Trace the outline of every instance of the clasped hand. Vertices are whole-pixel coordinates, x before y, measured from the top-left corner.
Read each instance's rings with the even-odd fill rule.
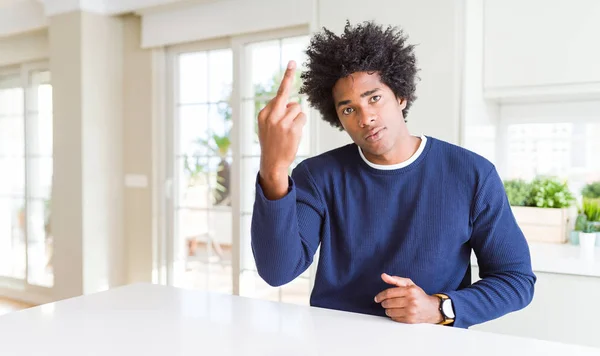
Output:
[[[414,324],[419,323],[426,323],[437,324],[443,320],[442,316],[439,310],[439,300],[437,297],[428,295],[418,286],[409,279],[385,274],[381,276],[384,282],[394,286],[381,292],[375,296],[375,302],[380,303],[385,310],[387,316],[397,322]]]

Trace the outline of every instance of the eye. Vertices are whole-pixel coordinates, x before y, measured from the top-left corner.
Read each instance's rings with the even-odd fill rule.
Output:
[[[354,110],[352,108],[348,107],[346,108],[341,112],[345,115],[348,115],[352,113]]]
[[[381,99],[381,95],[377,95],[370,98],[371,103],[372,102],[376,102],[380,100]]]

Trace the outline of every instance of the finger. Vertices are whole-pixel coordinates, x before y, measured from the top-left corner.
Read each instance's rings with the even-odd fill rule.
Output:
[[[381,302],[381,306],[386,309],[399,308],[404,308],[408,306],[409,302],[408,303],[409,298],[403,297],[398,297],[396,298],[391,298],[384,300]]]
[[[266,121],[269,116],[270,111],[269,104],[267,104],[264,108],[259,111],[258,117],[258,121],[261,122]]]
[[[295,119],[302,111],[302,108],[300,104],[296,103],[289,103],[287,106],[286,112],[284,117],[283,120],[291,121]]]
[[[275,98],[275,106],[279,108],[283,107],[285,102],[289,97],[291,90],[295,71],[296,65],[295,61],[291,60],[288,64],[288,66],[285,72],[278,90],[277,94]]]
[[[389,308],[391,309],[386,309],[385,314],[389,317],[393,319],[397,319],[401,320],[406,318],[408,316],[407,309],[403,308]]]
[[[395,285],[399,287],[407,287],[415,284],[408,278],[404,278],[395,276],[391,276],[385,273],[384,272],[381,276],[382,280],[387,283],[393,285]]]
[[[294,126],[300,129],[302,129],[306,123],[307,119],[306,114],[305,114],[302,112],[300,112],[294,119],[294,123],[293,121]]]
[[[303,129],[307,119],[305,114],[301,112],[296,117],[293,121],[292,124],[292,128],[296,135],[301,137],[303,133]]]
[[[388,299],[393,298],[400,298],[405,297],[410,293],[409,287],[397,287],[395,288],[390,288],[385,290],[381,292],[375,296],[375,302],[380,303]]]

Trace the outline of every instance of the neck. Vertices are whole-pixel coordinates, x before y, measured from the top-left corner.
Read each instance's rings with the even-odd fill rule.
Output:
[[[367,152],[363,151],[364,156],[372,163],[382,165],[391,165],[401,163],[406,161],[415,154],[418,149],[421,142],[421,138],[413,136],[407,132],[401,136],[400,136],[391,150],[381,155],[373,155]]]

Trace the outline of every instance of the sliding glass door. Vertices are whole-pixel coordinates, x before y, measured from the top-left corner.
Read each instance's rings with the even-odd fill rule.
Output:
[[[274,33],[232,38],[171,48],[168,56],[170,92],[168,103],[170,118],[167,132],[168,160],[167,170],[168,190],[167,211],[168,283],[185,288],[197,288],[258,298],[306,304],[310,293],[311,283],[311,269],[283,288],[271,288],[258,276],[250,246],[250,226],[255,189],[254,185],[259,168],[260,148],[258,141],[256,119],[258,113],[275,94],[288,60],[293,59],[300,65],[304,62],[304,50],[309,42],[304,30],[291,30]],[[305,98],[298,94],[300,69],[297,74],[294,93],[291,100],[302,102],[309,116],[296,164],[314,153],[310,113]]]
[[[0,71],[0,173],[0,252],[0,279],[19,285],[29,285],[43,287],[52,287],[54,283],[52,260],[53,243],[50,223],[52,174],[53,169],[52,138],[52,91],[49,72],[44,64],[38,65],[24,65]]]

